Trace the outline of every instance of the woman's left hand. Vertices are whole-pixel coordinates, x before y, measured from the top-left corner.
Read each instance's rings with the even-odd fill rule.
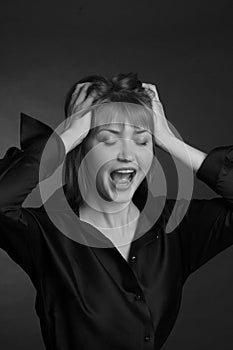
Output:
[[[147,83],[143,83],[142,86],[143,88],[148,89],[153,91],[154,95],[152,99],[152,109],[154,113],[154,134],[155,140],[158,146],[163,148],[165,141],[168,137],[175,137],[174,133],[171,130],[168,125],[167,119],[166,119],[162,104],[161,103],[159,99],[157,90],[155,85]]]

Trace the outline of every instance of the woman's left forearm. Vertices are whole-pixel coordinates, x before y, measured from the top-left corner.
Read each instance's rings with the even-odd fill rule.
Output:
[[[207,155],[206,153],[191,146],[179,139],[175,136],[171,135],[166,135],[159,139],[161,144],[160,147],[161,148],[167,152],[172,156],[174,156],[184,163],[186,165],[190,167],[196,172],[200,167]]]
[[[154,124],[154,136],[158,147],[166,151],[180,160],[186,165],[192,168],[196,173],[207,155],[206,153],[195,148],[187,144],[183,141],[177,138],[171,129],[168,121],[165,116],[164,110],[159,98],[156,87],[155,85],[148,83],[143,83],[143,87],[147,90],[152,91],[154,95],[152,99],[153,120]]]

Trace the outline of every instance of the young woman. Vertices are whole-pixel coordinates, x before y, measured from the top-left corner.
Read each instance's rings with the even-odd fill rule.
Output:
[[[154,85],[140,82],[135,74],[121,74],[110,79],[97,76],[88,77],[78,82],[69,93],[66,102],[66,123],[62,132],[57,134],[46,124],[25,115],[21,115],[20,140],[21,149],[14,147],[9,148],[0,164],[0,244],[13,260],[22,267],[31,279],[37,292],[36,308],[46,349],[53,350],[93,349],[110,350],[160,349],[170,333],[179,312],[183,285],[190,274],[233,243],[233,146],[217,147],[207,154],[188,145],[174,135],[169,127]],[[197,177],[222,196],[210,199],[191,199],[187,209],[187,199],[180,199],[174,213],[175,200],[152,195],[150,190],[151,180],[157,174],[153,171],[157,146],[191,167]],[[23,202],[39,181],[47,178],[65,161],[65,184],[39,208],[22,207]],[[175,224],[171,233],[166,234],[166,226],[172,213]],[[183,209],[187,210],[181,221]],[[69,202],[69,210],[65,204]]]

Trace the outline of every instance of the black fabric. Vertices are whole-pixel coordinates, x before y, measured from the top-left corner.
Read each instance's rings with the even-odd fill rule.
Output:
[[[135,235],[135,239],[131,244],[128,262],[124,259],[112,242],[93,226],[80,220],[76,214],[72,216],[72,207],[68,211],[65,205],[64,188],[59,188],[45,204],[38,208],[22,207],[23,201],[37,184],[39,179],[38,175],[42,152],[53,131],[50,127],[26,115],[21,115],[21,150],[14,146],[7,151],[4,158],[0,160],[0,246],[30,277],[37,291],[35,308],[40,321],[44,343],[47,350],[99,349],[104,350],[129,350],[160,349],[173,327],[179,311],[183,285],[190,274],[233,243],[233,146],[216,147],[209,153],[196,174],[197,178],[205,182],[220,196],[209,199],[192,199],[182,220],[179,220],[188,204],[186,199],[180,199],[173,216],[178,226],[169,234],[165,234],[165,227],[175,207],[175,200],[161,197],[150,198],[152,204],[142,212]],[[42,164],[44,179],[52,174],[65,158],[64,144],[58,135],[54,134],[49,143],[49,151]],[[62,231],[55,225],[48,212],[49,207],[53,216],[61,226]],[[143,233],[144,223],[151,223],[151,227]],[[140,198],[136,198],[135,203],[140,203]],[[75,227],[75,233],[68,233]]]

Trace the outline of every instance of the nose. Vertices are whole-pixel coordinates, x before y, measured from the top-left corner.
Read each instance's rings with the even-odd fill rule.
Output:
[[[133,162],[135,159],[135,154],[133,150],[133,144],[132,140],[122,139],[120,140],[122,140],[121,144],[120,148],[121,147],[119,152],[117,156],[117,160],[127,162]]]

